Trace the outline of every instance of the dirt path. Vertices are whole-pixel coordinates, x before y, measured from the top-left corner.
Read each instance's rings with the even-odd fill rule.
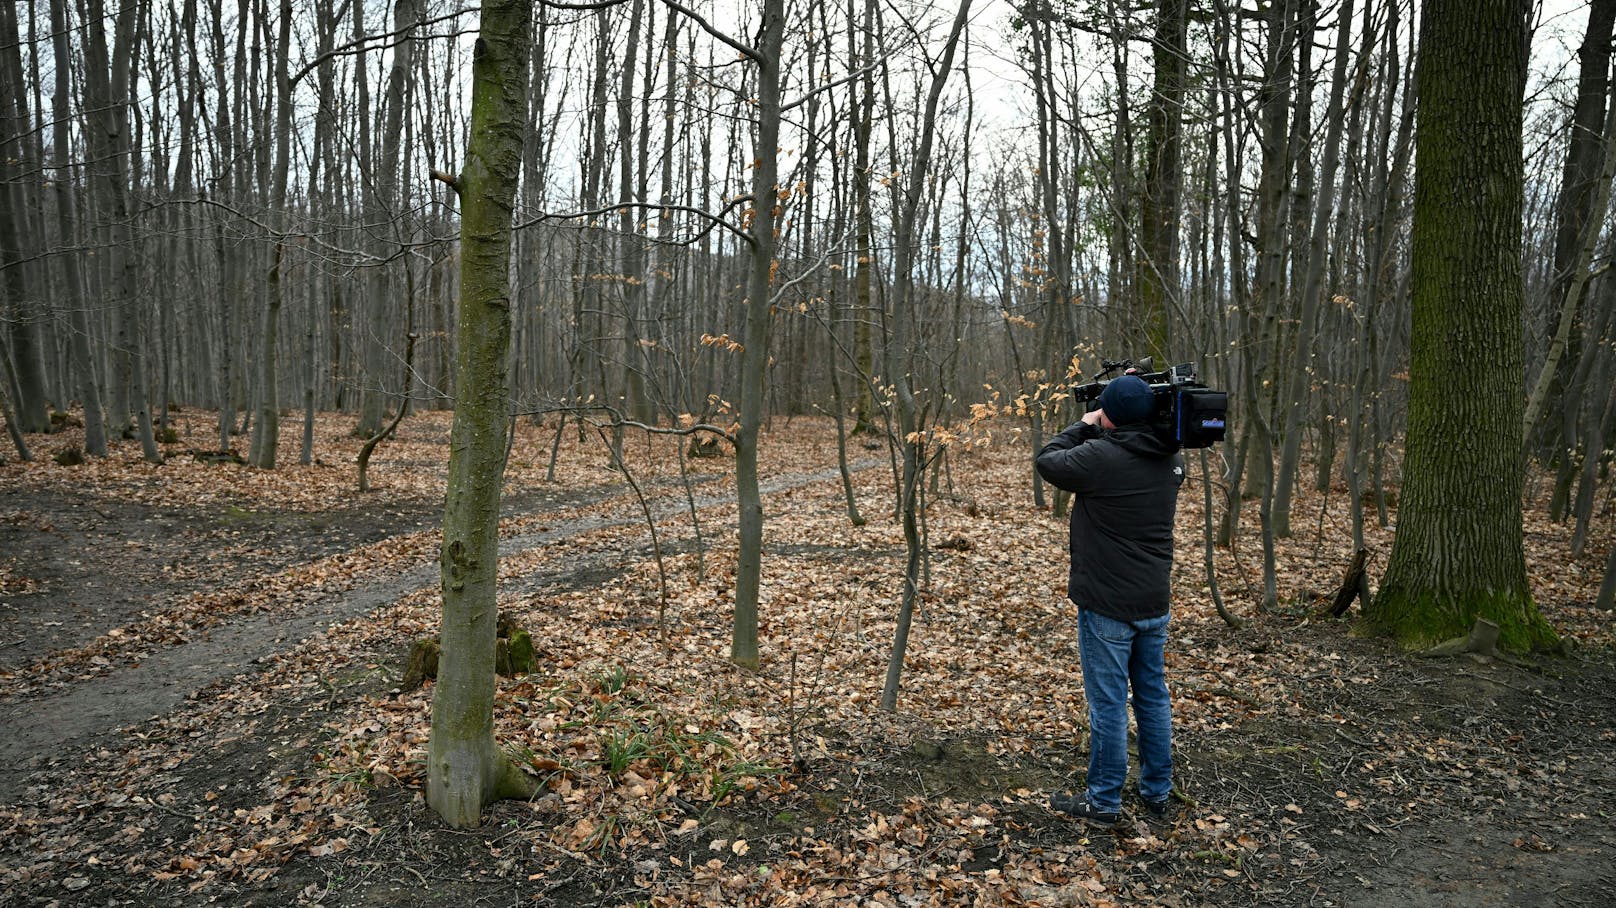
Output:
[[[425,561],[392,576],[338,594],[315,598],[295,616],[272,612],[241,615],[180,644],[157,651],[110,674],[85,679],[53,693],[0,703],[0,802],[12,801],[51,766],[76,759],[75,755],[97,737],[168,712],[200,690],[220,680],[253,671],[253,665],[333,625],[362,616],[437,582],[438,564]],[[644,523],[639,505],[632,497],[608,514],[561,521],[534,532],[512,536],[500,542],[503,559],[600,530]],[[775,476],[762,486],[766,495],[834,478],[833,471]],[[659,519],[675,515],[689,505],[682,494],[673,492],[651,502],[651,513]],[[619,554],[572,563],[568,573],[606,567],[605,561],[620,561]],[[703,509],[733,500],[727,493],[696,496],[695,507]],[[870,459],[853,465],[853,470],[874,467],[881,462]],[[541,514],[544,510],[529,510],[525,516]]]
[[[52,652],[79,645],[190,594],[227,587],[390,537],[431,528],[441,516],[441,504],[412,498],[384,503],[372,500],[312,513],[278,510],[259,504],[178,502],[166,506],[126,500],[65,486],[58,488],[36,488],[0,499],[0,570],[10,566],[27,576],[10,585],[0,582],[0,670],[17,670]]]

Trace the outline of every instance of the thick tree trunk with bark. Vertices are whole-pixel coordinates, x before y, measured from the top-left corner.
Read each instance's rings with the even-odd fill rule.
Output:
[[[40,291],[42,272],[31,264],[38,243],[37,226],[29,222],[38,204],[33,195],[39,165],[32,150],[26,88],[23,83],[21,51],[15,4],[0,10],[0,283],[11,311],[0,310],[0,321],[9,331],[17,397],[13,406],[23,432],[45,432],[51,428],[46,388],[44,314]]]
[[[1147,132],[1146,171],[1141,202],[1141,253],[1136,264],[1136,317],[1145,349],[1133,352],[1150,354],[1163,366],[1169,363],[1169,304],[1176,301],[1179,291],[1179,200],[1181,183],[1182,111],[1186,90],[1188,60],[1186,46],[1189,0],[1166,0],[1158,5],[1153,51],[1155,89],[1146,110]]]
[[[497,526],[509,408],[508,359],[511,329],[509,273],[513,201],[520,168],[527,99],[527,66],[531,0],[485,0],[474,54],[471,132],[464,167],[456,182],[461,201],[461,277],[456,396],[441,555],[443,608],[439,677],[433,696],[427,801],[453,827],[477,826],[482,808],[495,799],[530,794],[534,784],[496,746],[491,725],[495,685]]]
[[[267,293],[260,352],[259,416],[252,437],[249,464],[265,469],[275,469],[279,437],[280,396],[278,378],[278,338],[285,291],[286,243],[280,240],[274,247],[271,266],[266,275]],[[275,61],[274,78],[276,90],[275,151],[273,182],[270,191],[271,217],[283,219],[290,165],[291,112],[291,86],[288,74],[293,9],[291,0],[281,0],[279,12],[278,53]]]
[[[57,256],[60,294],[68,312],[73,335],[70,345],[71,355],[84,417],[86,451],[92,456],[107,456],[108,450],[97,361],[90,345],[90,326],[87,312],[80,257],[66,252],[77,244],[79,222],[74,180],[68,170],[71,125],[69,103],[71,97],[69,67],[57,67],[55,78],[53,141],[56,169],[53,188],[56,204],[58,240],[64,252]],[[51,0],[53,48],[58,59],[70,59],[67,0]]]
[[[1412,325],[1408,440],[1398,530],[1381,590],[1363,616],[1367,627],[1418,649],[1467,632],[1479,616],[1500,625],[1502,646],[1519,651],[1551,645],[1557,639],[1532,602],[1526,576],[1522,524],[1523,457],[1516,441],[1521,423],[1523,358],[1520,319],[1524,301],[1520,246],[1524,179],[1521,128],[1526,59],[1526,4],[1517,0],[1429,0],[1423,5],[1417,77],[1421,95],[1416,136],[1416,178],[1412,240]]]
[[[45,340],[44,270],[31,263],[39,249],[39,143],[33,135],[23,76],[23,44],[19,43],[15,4],[0,12],[0,142],[0,265],[0,283],[13,310],[0,313],[11,333],[11,359],[16,375],[16,415],[24,431],[50,431],[50,414],[45,367],[47,344]]]

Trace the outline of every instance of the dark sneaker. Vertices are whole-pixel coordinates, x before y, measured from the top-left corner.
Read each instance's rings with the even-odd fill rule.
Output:
[[[1177,812],[1170,798],[1159,801],[1140,800],[1140,814],[1149,823],[1160,825],[1170,825],[1177,819]]]
[[[1081,820],[1104,825],[1116,825],[1120,814],[1116,811],[1106,811],[1092,805],[1087,799],[1086,795],[1071,795],[1058,792],[1050,796],[1049,804],[1052,809]]]

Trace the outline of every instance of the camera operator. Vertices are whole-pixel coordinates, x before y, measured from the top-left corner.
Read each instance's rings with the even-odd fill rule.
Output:
[[[1135,375],[1125,375],[1109,382],[1099,394],[1098,407],[1050,441],[1037,456],[1036,469],[1046,481],[1072,494],[1068,598],[1078,606],[1079,650],[1090,724],[1090,760],[1083,794],[1053,793],[1049,802],[1053,809],[1084,820],[1109,825],[1118,821],[1127,766],[1127,706],[1131,684],[1140,758],[1138,789],[1144,815],[1155,822],[1169,821],[1172,788],[1171,707],[1164,672],[1164,652],[1169,615],[1170,579],[1177,494],[1184,477],[1183,461],[1174,445],[1161,439],[1148,424],[1156,403],[1150,386]]]

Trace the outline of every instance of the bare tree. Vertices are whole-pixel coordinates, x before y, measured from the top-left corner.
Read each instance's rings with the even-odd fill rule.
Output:
[[[971,0],[961,0],[939,59],[935,62],[919,126],[918,145],[910,163],[894,236],[893,296],[890,319],[891,337],[886,347],[886,379],[892,385],[898,435],[891,440],[900,453],[901,465],[896,492],[899,516],[906,544],[904,581],[892,651],[889,659],[881,701],[882,709],[895,710],[913,612],[920,593],[920,570],[924,549],[919,527],[921,487],[927,454],[913,380],[915,340],[920,318],[915,298],[916,219],[924,189],[931,175],[931,162],[939,102],[953,65],[954,56],[970,10]]]

